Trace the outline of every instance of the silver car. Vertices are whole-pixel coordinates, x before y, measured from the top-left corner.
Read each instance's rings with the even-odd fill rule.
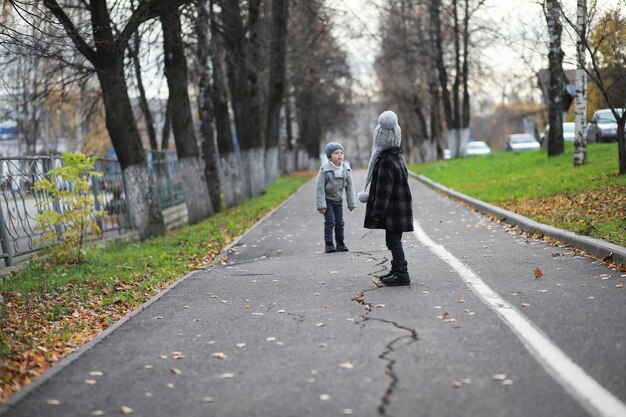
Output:
[[[540,144],[535,138],[532,134],[526,133],[510,134],[506,144],[506,151],[513,151],[518,152],[525,151],[536,150],[540,149]]]
[[[587,131],[587,142],[609,142],[617,140],[617,122],[611,110],[609,109],[598,109],[593,115],[589,123]],[[616,109],[621,118],[625,109]]]

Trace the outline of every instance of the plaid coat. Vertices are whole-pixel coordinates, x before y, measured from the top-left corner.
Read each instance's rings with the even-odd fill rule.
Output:
[[[376,162],[372,175],[369,196],[366,207],[364,227],[371,229],[382,229],[399,232],[408,232],[414,230],[413,223],[412,198],[408,182],[408,172],[401,155],[399,147],[394,147],[381,152]]]

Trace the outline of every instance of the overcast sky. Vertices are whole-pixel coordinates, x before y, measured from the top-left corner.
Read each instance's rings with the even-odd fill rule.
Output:
[[[491,94],[499,89],[516,88],[523,82],[527,81],[529,89],[533,82],[534,72],[545,65],[547,52],[545,45],[533,40],[546,31],[545,19],[537,0],[487,0],[480,11],[478,18],[491,21],[494,28],[502,35],[503,41],[494,43],[489,47],[480,49],[481,60],[494,78],[486,82],[483,88]],[[380,44],[378,33],[379,17],[379,4],[385,4],[385,0],[328,0],[328,4],[334,9],[335,31],[340,42],[348,52],[354,77],[361,81],[367,90],[376,90],[377,82],[372,66]],[[566,67],[573,62],[573,44],[568,34],[564,32],[562,40],[564,44]],[[619,3],[624,4],[626,0],[598,0],[598,9],[605,9]],[[576,4],[576,0],[564,0],[563,4],[567,12],[574,17]]]

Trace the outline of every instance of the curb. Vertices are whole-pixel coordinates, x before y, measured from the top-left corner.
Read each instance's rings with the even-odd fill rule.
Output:
[[[563,242],[585,251],[600,259],[612,256],[612,262],[618,264],[626,264],[626,248],[601,240],[577,234],[573,232],[561,229],[540,223],[520,215],[484,202],[453,190],[435,182],[424,176],[409,171],[409,175],[415,178],[433,189],[438,190],[448,195],[465,203],[484,214],[490,214],[502,221],[527,231],[537,233]]]

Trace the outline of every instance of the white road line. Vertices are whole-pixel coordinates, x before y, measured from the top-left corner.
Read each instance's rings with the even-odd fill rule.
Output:
[[[543,367],[565,390],[572,397],[593,416],[602,417],[626,417],[626,405],[588,375],[552,342],[539,328],[493,290],[476,274],[465,264],[449,252],[441,245],[435,243],[424,231],[418,222],[414,221],[415,235],[420,242],[454,269],[473,292],[504,321],[522,342],[527,349]]]

